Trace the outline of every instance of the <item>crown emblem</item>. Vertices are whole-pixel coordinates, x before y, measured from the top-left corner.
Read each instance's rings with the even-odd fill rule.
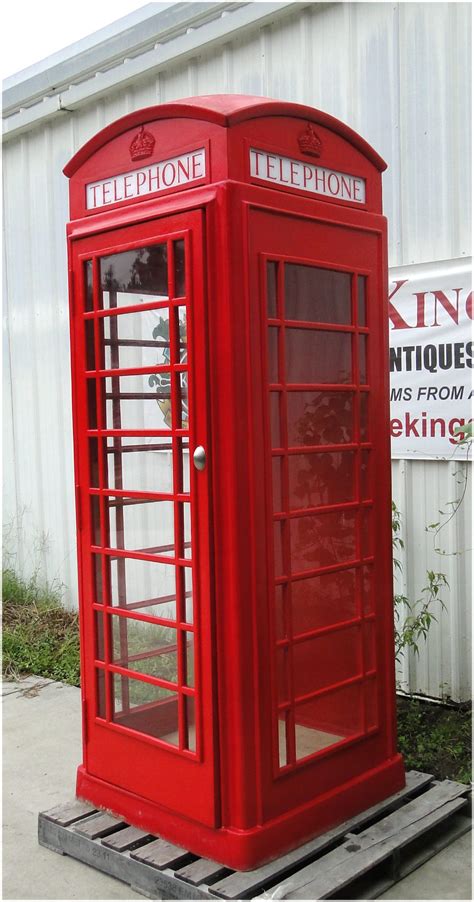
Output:
[[[306,129],[299,137],[298,140],[300,150],[304,153],[312,156],[319,157],[322,149],[322,143],[315,131],[311,123],[308,122]]]
[[[131,143],[130,148],[130,153],[132,161],[136,161],[144,159],[152,155],[155,144],[155,139],[151,133],[145,130],[143,124]]]

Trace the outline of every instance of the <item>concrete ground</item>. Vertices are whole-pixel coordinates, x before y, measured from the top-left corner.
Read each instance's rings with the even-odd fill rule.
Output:
[[[61,856],[39,846],[37,840],[37,814],[74,797],[75,770],[80,758],[80,697],[78,689],[35,677],[30,677],[20,683],[3,683],[3,816],[3,899],[90,899],[144,899],[126,885],[66,856]],[[429,899],[471,899],[471,838],[466,834],[384,894],[380,898],[404,900]]]

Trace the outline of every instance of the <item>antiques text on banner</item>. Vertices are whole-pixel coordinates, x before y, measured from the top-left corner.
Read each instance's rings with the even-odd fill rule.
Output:
[[[391,394],[391,426],[392,458],[449,458],[466,454],[466,447],[456,452],[457,441],[455,429],[472,420],[474,394],[472,384],[472,261],[468,257],[447,261],[413,265],[390,269],[389,277],[389,315]]]

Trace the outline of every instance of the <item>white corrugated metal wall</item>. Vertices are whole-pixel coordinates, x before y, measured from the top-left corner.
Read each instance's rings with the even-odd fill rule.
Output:
[[[76,604],[76,583],[65,230],[68,214],[67,183],[61,169],[74,152],[99,129],[128,111],[185,96],[221,92],[261,94],[314,105],[347,122],[381,153],[390,166],[384,177],[384,204],[390,227],[390,266],[467,256],[471,249],[470,224],[470,3],[367,3],[217,4],[211,20],[154,48],[152,43],[133,59],[70,86],[65,85],[58,103],[56,94],[6,116],[4,158],[4,362],[4,519],[7,531],[6,546],[25,575],[39,566],[47,579],[64,583],[67,604]],[[412,598],[419,597],[427,569],[446,572],[450,586],[443,612],[418,660],[406,660],[399,675],[405,689],[461,700],[470,696],[470,530],[469,489],[462,507],[439,536],[445,554],[436,553],[425,525],[439,519],[437,512],[459,496],[459,463],[430,461],[395,461],[394,466],[394,498],[403,515],[406,546],[402,588]]]

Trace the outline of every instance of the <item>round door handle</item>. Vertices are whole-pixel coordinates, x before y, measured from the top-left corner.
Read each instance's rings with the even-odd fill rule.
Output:
[[[193,455],[193,460],[195,468],[200,471],[204,470],[206,463],[206,453],[204,447],[200,445],[195,448]]]

